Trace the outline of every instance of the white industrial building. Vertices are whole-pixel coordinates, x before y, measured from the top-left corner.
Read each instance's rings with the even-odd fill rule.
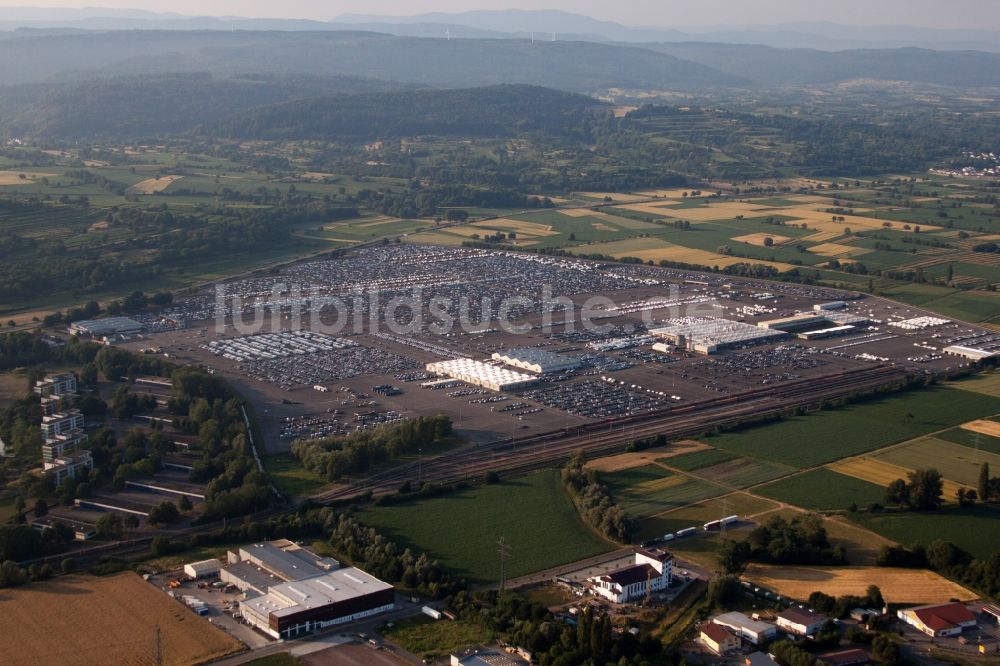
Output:
[[[665,590],[670,584],[672,578],[673,556],[665,551],[657,549],[652,550],[642,549],[635,552],[634,564],[608,573],[590,577],[587,582],[594,593],[616,603],[624,603],[643,598],[649,594]]]
[[[742,322],[723,319],[712,319],[705,321],[687,322],[649,330],[650,334],[674,345],[679,349],[705,354],[712,354],[727,348],[770,342],[785,338],[788,334],[783,331],[770,330]]]
[[[777,634],[777,627],[772,624],[758,620],[754,620],[743,613],[733,611],[712,618],[712,622],[729,629],[742,638],[756,645],[772,638]]]
[[[580,367],[581,363],[578,359],[539,349],[529,348],[520,348],[502,352],[497,352],[492,355],[493,360],[499,361],[509,366],[541,374],[547,374],[572,370]]]
[[[198,579],[203,577],[217,575],[221,569],[223,565],[222,561],[218,559],[209,559],[201,561],[189,563],[184,565],[183,570],[186,576],[193,579]]]
[[[69,326],[69,332],[73,335],[95,338],[118,336],[128,336],[140,333],[144,328],[143,324],[126,317],[111,317],[102,319],[77,321]]]
[[[997,352],[993,351],[958,345],[953,345],[942,349],[943,353],[954,356],[958,356],[973,361],[979,361],[997,356]]]
[[[793,607],[788,608],[777,615],[776,622],[778,627],[790,634],[801,636],[811,636],[820,630],[828,618],[823,615],[804,608]]]
[[[515,389],[527,386],[537,381],[538,377],[467,358],[460,358],[426,364],[426,371],[440,376],[448,377],[495,391],[503,391]]]

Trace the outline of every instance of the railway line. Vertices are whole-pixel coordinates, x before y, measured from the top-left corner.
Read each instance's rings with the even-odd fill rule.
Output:
[[[382,494],[394,491],[406,481],[417,482],[429,481],[446,482],[473,478],[488,472],[526,472],[566,460],[578,449],[590,458],[620,452],[624,443],[663,434],[670,440],[693,436],[715,427],[733,425],[750,417],[762,417],[863,391],[869,391],[899,383],[908,376],[904,370],[886,365],[847,371],[817,381],[804,380],[650,414],[604,421],[573,428],[556,430],[519,440],[509,438],[481,446],[474,450],[462,449],[440,455],[432,459],[395,468],[345,488],[339,488],[312,497],[319,502],[332,502],[358,496],[365,493]]]

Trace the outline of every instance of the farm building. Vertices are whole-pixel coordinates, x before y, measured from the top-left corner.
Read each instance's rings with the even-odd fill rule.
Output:
[[[743,613],[734,611],[714,617],[712,622],[733,631],[742,638],[756,645],[761,642],[774,637],[777,633],[777,627],[769,623],[752,619]]]
[[[828,619],[826,616],[803,608],[791,607],[777,614],[777,625],[788,633],[800,636],[809,636],[816,633]]]
[[[650,334],[680,348],[703,354],[712,354],[725,349],[769,342],[785,338],[787,334],[782,331],[772,331],[741,322],[722,319],[713,319],[706,321],[698,321],[673,325],[649,330]]]
[[[537,381],[537,377],[466,358],[460,358],[426,364],[426,371],[436,375],[448,377],[495,391],[504,391],[524,387]]]
[[[568,371],[580,367],[581,362],[577,359],[539,349],[527,348],[521,348],[502,352],[497,352],[492,355],[493,360],[499,361],[509,366],[540,374],[545,374]]]
[[[722,655],[740,648],[742,644],[741,639],[722,626],[714,623],[709,622],[701,625],[699,628],[699,640],[717,655]]]
[[[290,638],[319,629],[372,616],[393,609],[395,605],[395,592],[392,586],[354,567],[348,567],[313,577],[272,586],[265,595],[253,595],[240,602],[240,611],[244,619],[263,632],[279,639]]]
[[[208,576],[217,575],[222,567],[222,562],[218,559],[209,559],[185,564],[183,569],[186,576],[193,579],[197,579]]]
[[[110,317],[97,320],[84,320],[76,322],[70,325],[69,330],[70,334],[83,337],[97,338],[134,335],[140,333],[144,328],[143,324],[126,317]]]
[[[961,634],[965,628],[974,628],[977,624],[975,616],[964,604],[956,602],[946,604],[922,606],[896,611],[899,619],[931,637],[952,636]]]
[[[997,356],[997,352],[993,351],[958,345],[946,347],[942,350],[944,354],[965,358],[974,361],[979,361]]]
[[[588,582],[593,592],[616,603],[624,603],[643,598],[648,594],[666,589],[670,584],[672,577],[673,556],[665,551],[657,549],[641,549],[635,552],[634,564],[609,573],[590,577]]]

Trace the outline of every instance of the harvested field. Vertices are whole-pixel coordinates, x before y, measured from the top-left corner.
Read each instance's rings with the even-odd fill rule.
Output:
[[[651,197],[656,197],[681,200],[685,193],[690,193],[690,190],[679,188],[675,188],[671,189],[661,189],[645,190],[637,192],[635,194]]]
[[[676,456],[684,455],[709,448],[706,444],[692,440],[685,440],[662,447],[656,447],[637,452],[633,452],[594,459],[586,463],[586,468],[602,472],[612,472],[639,467]]]
[[[792,239],[791,238],[775,234],[755,233],[731,238],[733,241],[747,243],[761,247],[767,247],[766,239],[769,238],[773,241],[772,245],[780,245]]]
[[[967,430],[983,434],[994,437],[1000,437],[1000,423],[987,420],[977,420],[968,423],[962,424],[960,428]],[[992,395],[1000,395],[1000,386],[995,389],[998,393],[989,393]]]
[[[805,237],[801,240],[820,243],[834,239],[843,235],[842,231],[838,232],[834,231],[821,231]]]
[[[827,465],[828,469],[883,487],[897,479],[906,479],[908,474],[915,469],[894,464],[873,456],[873,457],[850,458]],[[943,498],[945,502],[954,502],[959,488],[969,488],[946,477],[943,481]]]
[[[141,181],[129,188],[132,192],[140,194],[153,194],[161,192],[165,190],[174,182],[183,178],[183,176],[175,175],[161,176],[157,178],[152,178]]]
[[[613,201],[626,203],[644,200],[648,197],[638,195],[612,192],[576,192],[577,195],[588,198],[602,200],[609,198]]]
[[[823,243],[807,248],[809,252],[826,256],[838,258],[844,256],[854,257],[869,253],[873,250],[834,243]]]
[[[153,662],[155,627],[160,627],[164,664],[185,665],[202,663],[245,650],[243,645],[133,573],[123,573],[107,577],[73,576],[1,591],[0,595],[5,611],[0,617],[0,629],[5,637],[4,662],[10,666],[67,663],[79,665],[132,664],[149,664]]]
[[[496,228],[504,232],[508,232],[512,231],[518,234],[533,236],[551,236],[560,234],[551,227],[552,226],[533,222],[503,218],[473,223],[471,226],[483,229],[491,229]]]
[[[605,243],[598,243],[587,246],[591,251],[618,257],[635,257],[656,262],[664,260],[708,267],[723,267],[743,263],[769,265],[782,272],[796,268],[790,264],[722,255],[711,252],[674,245],[657,238],[639,238]]]
[[[604,232],[614,232],[618,230],[605,224],[597,222],[594,222],[590,224],[594,230]]]
[[[932,572],[923,570],[870,567],[787,567],[758,564],[751,564],[745,572],[746,577],[782,595],[804,601],[813,591],[821,591],[832,596],[853,595],[864,596],[869,585],[878,585],[888,603],[897,604],[918,604],[943,603],[953,598],[968,600],[977,598],[976,594]]]
[[[617,209],[625,210],[655,217],[681,217],[681,211],[675,210],[667,207],[676,203],[668,200],[664,200],[658,202],[652,203],[632,204],[616,206]]]
[[[891,540],[850,522],[840,516],[829,516],[823,518],[823,526],[827,532],[828,538],[832,545],[840,545],[844,547],[849,563],[856,566],[874,566],[882,546],[895,544]]]
[[[0,186],[19,185],[30,184],[34,181],[46,177],[54,177],[58,174],[50,173],[22,172],[15,171],[0,171]],[[23,174],[24,178],[21,177]]]

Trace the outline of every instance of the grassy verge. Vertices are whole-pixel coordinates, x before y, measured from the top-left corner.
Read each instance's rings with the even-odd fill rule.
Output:
[[[446,657],[453,652],[475,645],[491,641],[494,637],[487,629],[465,621],[435,621],[425,615],[395,623],[392,628],[382,630],[381,633],[388,639],[424,660],[432,660]]]

